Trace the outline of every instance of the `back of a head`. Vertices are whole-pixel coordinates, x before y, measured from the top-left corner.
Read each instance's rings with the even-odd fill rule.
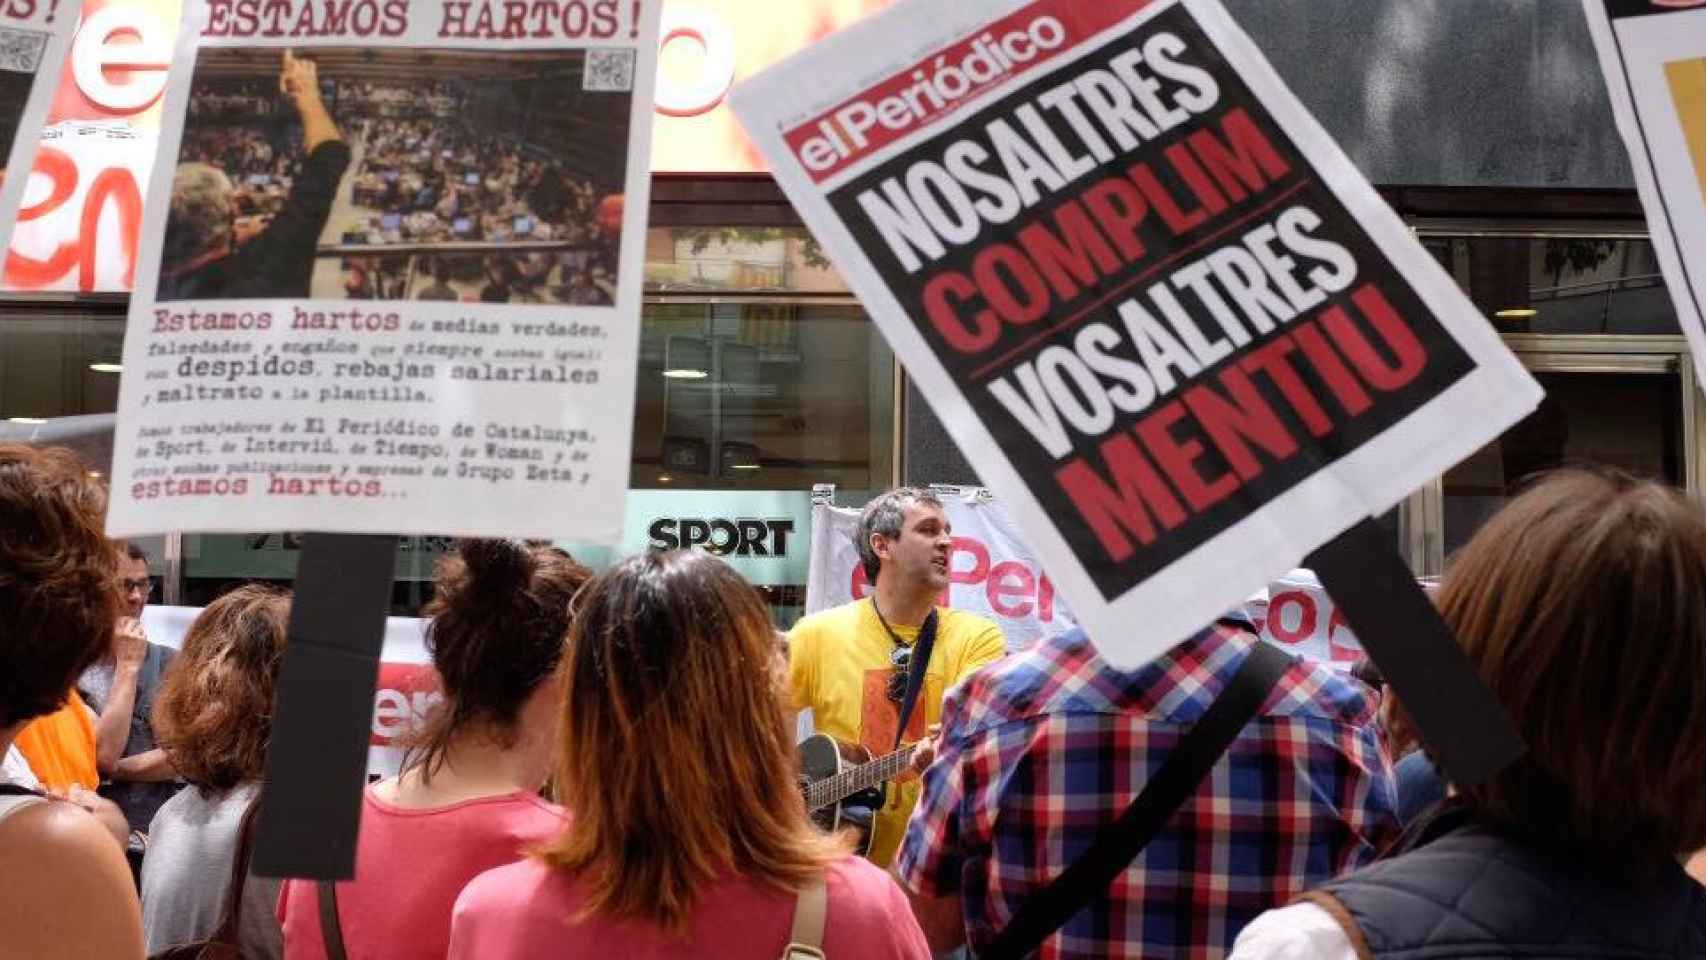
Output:
[[[117,578],[117,552],[102,532],[106,491],[89,476],[88,468],[69,451],[0,443],[0,728],[58,710],[80,673],[106,650],[120,606]]]
[[[547,862],[579,875],[586,888],[586,912],[681,930],[701,887],[725,870],[783,889],[793,888],[818,872],[842,847],[809,826],[794,777],[794,743],[783,700],[787,672],[767,609],[757,592],[721,560],[700,552],[684,551],[633,556],[592,581],[578,600],[565,674],[565,696],[558,783],[562,801],[574,813],[564,834],[543,852]]]
[[[223,790],[262,778],[274,711],[277,680],[287,639],[290,603],[289,594],[268,586],[249,584],[219,597],[199,614],[186,633],[181,650],[168,669],[155,700],[152,717],[157,740],[183,779],[206,790]]]
[[[1675,490],[1615,474],[1568,471],[1546,476],[1491,519],[1453,561],[1437,598],[1441,611],[1484,680],[1512,717],[1529,748],[1526,756],[1485,783],[1463,791],[1467,801],[1484,817],[1553,848],[1580,852],[1620,869],[1646,874],[1706,844],[1706,620],[1706,517]]]
[[[560,549],[495,539],[460,540],[456,552],[441,561],[435,576],[435,597],[422,612],[430,619],[427,642],[446,699],[431,714],[416,741],[423,773],[429,777],[441,765],[452,740],[469,731],[479,732],[506,747],[516,742],[516,721],[526,700],[559,667],[570,620],[570,602],[592,573]]]
[[[231,205],[233,189],[229,179],[221,169],[205,163],[185,163],[178,166],[175,172],[162,253],[162,266],[168,270],[180,267],[229,239],[231,235]]]

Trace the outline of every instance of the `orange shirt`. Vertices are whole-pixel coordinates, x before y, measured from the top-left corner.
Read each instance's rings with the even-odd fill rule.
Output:
[[[72,690],[65,705],[57,712],[32,720],[17,737],[15,743],[44,787],[64,791],[75,785],[94,791],[99,785],[94,720],[92,713],[78,694]]]

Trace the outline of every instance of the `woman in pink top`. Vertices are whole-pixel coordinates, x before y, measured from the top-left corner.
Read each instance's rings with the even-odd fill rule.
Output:
[[[437,571],[428,642],[444,692],[401,776],[374,785],[366,792],[354,881],[335,884],[336,907],[348,960],[443,960],[448,950],[451,908],[464,885],[478,873],[513,861],[563,828],[563,811],[537,797],[551,767],[561,688],[555,677],[569,623],[570,600],[591,574],[562,551],[495,540],[468,540]],[[289,880],[278,901],[287,960],[319,960],[327,956],[315,883]]]
[[[818,832],[808,820],[796,781],[792,726],[785,712],[786,663],[761,597],[737,574],[710,554],[680,552],[633,557],[593,581],[578,598],[567,658],[556,784],[573,818],[536,857],[485,874],[467,886],[455,908],[450,956],[459,960],[505,960],[548,957],[777,959],[788,942],[798,891],[825,880],[829,899],[822,948],[832,960],[929,959],[928,947],[903,894],[879,868],[849,855],[845,841]]]

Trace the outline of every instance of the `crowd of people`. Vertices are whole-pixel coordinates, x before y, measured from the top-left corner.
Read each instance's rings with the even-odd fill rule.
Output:
[[[162,287],[165,298],[180,298],[202,286],[179,281],[186,265],[236,259],[277,224],[291,236],[288,278],[261,266],[256,272],[273,296],[306,296],[316,248],[323,240],[362,247],[465,243],[509,246],[463,255],[354,254],[342,257],[343,289],[314,289],[313,294],[351,299],[440,299],[602,305],[613,304],[622,198],[565,167],[550,151],[530,146],[517,135],[480,130],[467,115],[465,93],[455,81],[441,80],[429,91],[369,80],[324,81],[291,58],[279,82],[224,78],[199,82],[193,90],[180,158]]]
[[[134,958],[216,941],[247,957],[526,958],[562,955],[883,958],[954,956],[1305,958],[1706,957],[1706,889],[1685,867],[1706,839],[1706,514],[1675,490],[1608,472],[1564,471],[1535,480],[1460,551],[1434,597],[1466,656],[1526,740],[1526,755],[1481,783],[1448,783],[1372,664],[1349,673],[1284,655],[1254,717],[1112,884],[1076,888],[1063,925],[1027,942],[1002,935],[1023,908],[1088,851],[1252,660],[1274,658],[1238,609],[1138,670],[1115,670],[1077,629],[1010,654],[995,623],[941,605],[952,538],[941,502],[906,487],[878,496],[862,511],[857,544],[872,592],[778,632],[760,595],[724,562],[703,552],[644,553],[595,575],[558,548],[514,541],[462,540],[437,570],[427,643],[445,696],[417,731],[401,773],[366,788],[354,881],[329,884],[253,877],[247,867],[291,599],[286,592],[241,586],[201,611],[176,655],[149,642],[136,617],[150,590],[145,556],[101,535],[105,491],[68,452],[12,445],[0,448],[0,743],[8,760],[0,807],[0,946],[8,956]],[[909,767],[834,833],[815,825],[802,799],[794,720],[802,709],[855,760],[903,748]]]

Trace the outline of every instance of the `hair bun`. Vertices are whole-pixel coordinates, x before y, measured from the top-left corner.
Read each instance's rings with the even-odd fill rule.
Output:
[[[465,539],[458,543],[458,553],[468,570],[471,582],[483,590],[516,591],[524,590],[533,572],[534,560],[530,552],[517,541],[505,539]]]

